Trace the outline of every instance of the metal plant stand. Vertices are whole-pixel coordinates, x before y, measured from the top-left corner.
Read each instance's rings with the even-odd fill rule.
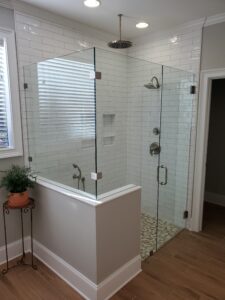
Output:
[[[29,202],[26,206],[13,208],[8,205],[8,201],[4,202],[3,205],[3,212],[4,232],[5,244],[6,264],[6,268],[3,269],[1,273],[4,275],[12,268],[13,268],[19,265],[26,265],[31,266],[34,270],[35,268],[36,271],[37,267],[34,263],[33,250],[33,210],[35,207],[35,203],[34,199],[30,198],[29,197]],[[9,267],[8,246],[7,237],[6,216],[7,215],[9,215],[10,211],[11,210],[20,210],[21,227],[22,243],[22,254],[21,258],[17,261],[17,264],[11,267]],[[27,214],[30,210],[30,225],[31,245],[31,263],[29,264],[25,262],[26,252],[25,254],[24,237],[24,236],[23,214]]]

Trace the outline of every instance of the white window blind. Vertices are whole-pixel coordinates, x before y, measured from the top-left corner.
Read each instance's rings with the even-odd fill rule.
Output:
[[[0,38],[0,148],[5,148],[9,147],[9,125],[8,127],[9,111],[8,107],[9,105],[9,87],[8,80],[7,59],[6,44],[5,40]]]
[[[94,81],[90,75],[94,70],[94,66],[93,64],[62,58],[57,58],[38,63],[38,88],[39,110],[40,125],[43,130],[54,133],[57,133],[60,138],[71,136],[69,137],[94,138],[95,136],[95,90]]]

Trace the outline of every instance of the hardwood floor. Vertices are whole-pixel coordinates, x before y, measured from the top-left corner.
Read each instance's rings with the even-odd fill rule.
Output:
[[[225,208],[223,208],[211,205],[207,205],[205,209],[205,219],[203,232],[199,234],[191,233],[185,230],[165,246],[159,250],[156,254],[143,263],[143,272],[136,277],[116,294],[110,300],[211,300],[225,300]],[[0,300],[59,300],[63,299],[72,300],[79,300],[83,298],[79,295],[47,268],[43,264],[39,263],[38,271],[23,267],[15,269],[9,272],[6,277],[0,280]]]
[[[38,261],[38,269],[37,271],[27,266],[21,266],[10,270],[7,275],[0,279],[0,299],[3,300],[79,300],[83,299],[82,297],[44,265]]]
[[[185,230],[181,233],[153,256],[143,263],[143,272],[129,283],[111,299],[114,300],[138,299],[145,300],[206,300],[221,300],[225,299],[225,208],[207,204],[205,207],[204,222],[204,228],[202,233],[198,234],[192,233]]]

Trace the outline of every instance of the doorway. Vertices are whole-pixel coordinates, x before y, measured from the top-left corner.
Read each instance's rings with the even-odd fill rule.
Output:
[[[197,131],[196,144],[194,169],[193,186],[193,192],[191,212],[191,216],[189,228],[192,231],[198,232],[202,230],[203,218],[203,214],[205,190],[206,163],[207,157],[207,151],[208,139],[209,127],[210,109],[211,99],[212,81],[216,79],[221,79],[225,78],[225,69],[212,69],[210,70],[206,70],[201,72],[200,81],[200,85],[198,105],[197,122]]]
[[[221,78],[212,80],[210,101],[211,103],[210,107],[209,128],[207,149],[206,166],[205,186],[204,197],[203,224],[203,229],[208,226],[220,219],[221,215],[221,210],[224,210],[224,217],[225,215],[225,138],[223,138],[223,134],[225,131],[225,78]]]
[[[208,141],[210,121],[211,103],[212,88],[214,80],[220,80],[225,79],[225,69],[212,69],[210,70],[202,71],[200,81],[200,88],[198,105],[197,124],[197,130],[196,147],[195,160],[194,173],[193,184],[194,182],[193,189],[192,214],[190,222],[190,230],[198,232],[202,230],[203,220],[203,212],[205,200],[205,193],[206,171],[206,167],[208,148]],[[218,174],[214,174],[215,176]]]

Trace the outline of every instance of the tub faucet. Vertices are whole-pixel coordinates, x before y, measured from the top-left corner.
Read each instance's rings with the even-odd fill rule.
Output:
[[[73,179],[77,179],[77,187],[80,191],[80,181],[82,184],[83,191],[85,191],[85,177],[82,177],[82,173],[80,168],[77,164],[73,164],[74,169],[78,171],[78,173],[75,172],[73,175]]]

